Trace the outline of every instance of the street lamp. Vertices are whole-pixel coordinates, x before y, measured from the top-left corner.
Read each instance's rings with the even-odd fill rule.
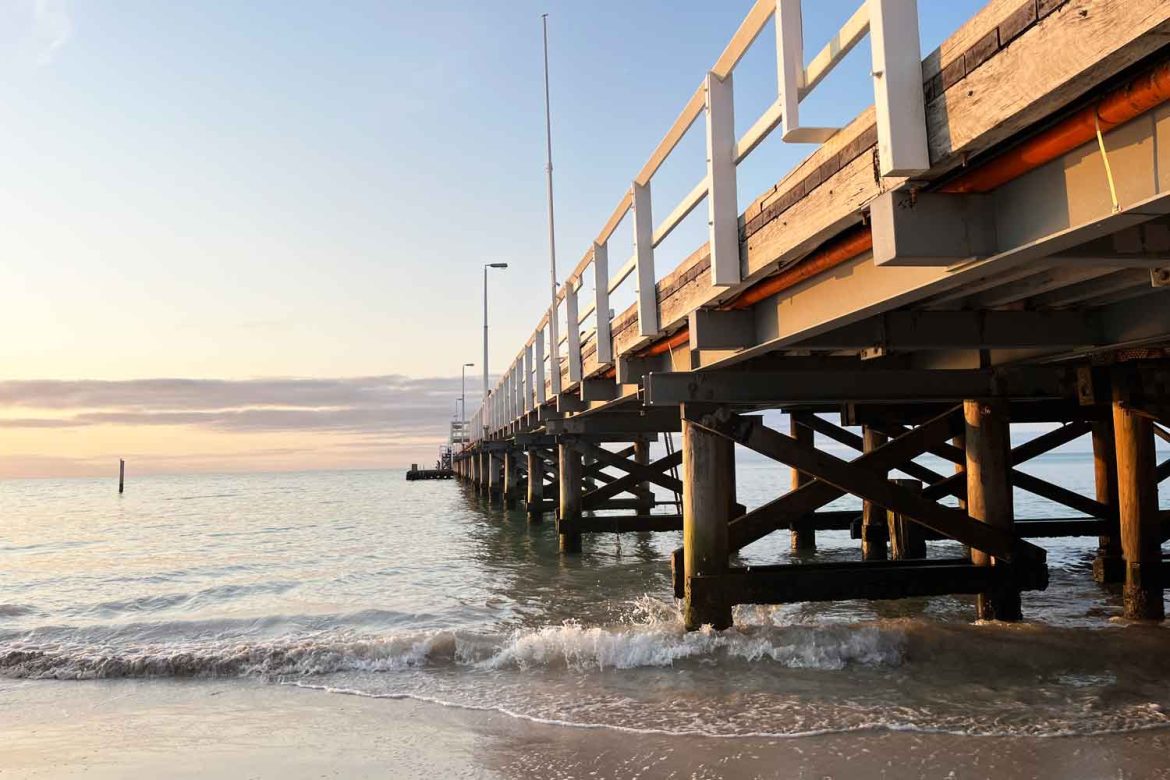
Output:
[[[475,363],[465,363],[461,368],[461,391],[460,402],[461,408],[459,422],[466,422],[465,389],[465,371],[466,367],[474,367]]]
[[[483,398],[485,410],[484,427],[487,428],[486,405],[489,392],[488,377],[488,310],[487,281],[488,269],[506,269],[509,265],[503,261],[494,263],[485,263],[483,267],[483,312],[484,316],[483,325]]]

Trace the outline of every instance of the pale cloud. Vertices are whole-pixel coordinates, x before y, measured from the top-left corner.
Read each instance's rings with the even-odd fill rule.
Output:
[[[82,380],[17,380],[0,382],[0,478],[103,475],[124,456],[138,473],[292,470],[319,468],[384,468],[434,460],[438,446],[446,441],[461,385],[460,378],[412,378],[399,375],[331,378],[198,379],[163,378],[114,381]],[[468,410],[477,408],[477,398],[468,397]]]
[[[412,378],[396,375],[321,379],[277,378],[235,380],[166,378],[114,381],[80,380],[21,380],[0,382],[0,428],[62,428],[101,425],[152,426],[191,426],[225,432],[327,431],[353,433],[444,436],[461,388],[459,378]],[[468,409],[476,408],[475,399],[469,400]]]

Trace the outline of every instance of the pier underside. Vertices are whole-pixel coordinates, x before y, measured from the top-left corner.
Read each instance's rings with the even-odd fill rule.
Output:
[[[545,362],[542,329],[522,352],[475,426],[483,434],[455,459],[459,476],[508,502],[524,499],[531,519],[554,512],[564,554],[579,552],[584,533],[683,532],[673,558],[674,586],[689,626],[729,626],[734,604],[978,594],[977,617],[1015,621],[1022,616],[1020,592],[1047,588],[1045,552],[1035,539],[1093,537],[1095,579],[1122,587],[1126,617],[1163,618],[1162,547],[1170,520],[1157,501],[1170,468],[1156,441],[1170,442],[1170,35],[1170,5],[1082,0],[1043,4],[995,1],[923,63],[930,167],[910,177],[883,175],[872,110],[832,135],[809,159],[739,214],[739,274],[719,279],[709,243],[656,283],[654,296],[565,342],[569,354]],[[789,489],[750,511],[737,501],[734,469],[737,446],[791,469]],[[1028,472],[1028,461],[1077,441],[1093,451],[1095,496],[1085,496]],[[734,564],[742,548],[775,533],[788,533],[796,562],[747,567]],[[817,562],[817,533],[847,528],[859,544],[856,562]],[[1042,497],[1068,513],[1039,519],[1016,519],[1015,489]],[[566,285],[565,301],[576,319],[576,283],[584,266],[600,263],[601,240]],[[968,552],[960,559],[932,556],[937,539],[957,543]],[[861,511],[833,511],[827,506],[845,495],[861,499]],[[971,52],[992,36],[997,44],[973,62]],[[787,430],[774,428],[771,412],[785,412]]]

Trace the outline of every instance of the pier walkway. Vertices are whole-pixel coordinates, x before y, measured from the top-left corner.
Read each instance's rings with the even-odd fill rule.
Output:
[[[578,551],[584,532],[682,530],[683,545],[674,556],[675,587],[689,627],[730,625],[733,604],[977,593],[979,618],[1020,619],[1020,591],[1047,587],[1045,552],[1034,540],[1057,536],[1093,536],[1097,580],[1122,584],[1127,617],[1159,620],[1163,614],[1162,548],[1168,518],[1158,510],[1158,483],[1170,477],[1170,461],[1158,463],[1155,436],[1170,442],[1170,3],[1160,0],[993,0],[933,52],[922,59],[914,0],[866,0],[822,49],[805,51],[799,0],[758,0],[633,181],[469,425],[470,438],[453,457],[456,475],[504,502],[524,502],[533,521],[552,511],[565,555]],[[872,51],[874,105],[841,128],[801,126],[800,102],[867,35]],[[795,550],[813,550],[823,529],[852,529],[859,541],[858,561],[735,568],[731,554],[770,533],[788,533]],[[767,136],[819,145],[803,162],[750,203],[737,203],[736,168]],[[737,138],[732,77],[750,46],[774,48],[780,89],[774,103]],[[1026,473],[1022,463],[1081,437],[1092,439],[1097,493],[1091,499]],[[677,205],[652,198],[653,178],[689,128],[704,123],[708,165],[693,190]],[[793,468],[789,491],[749,512],[735,500],[734,450],[738,444]],[[710,239],[678,264],[656,251],[682,220],[705,202]],[[1069,517],[1015,521],[1013,487],[1068,507]],[[969,558],[929,558],[927,541],[952,539],[970,548]],[[1012,423],[1059,423],[1050,432],[1012,447]],[[862,512],[830,512],[821,508],[847,493],[863,500]],[[651,461],[651,441],[681,432],[680,446]],[[610,241],[623,219],[632,223],[632,255]],[[760,410],[788,412],[789,431],[768,428]],[[632,284],[634,305],[613,314],[610,298]],[[850,461],[817,446],[818,438],[857,451]],[[915,461],[926,453],[953,465],[944,473]],[[652,485],[677,497],[662,515]]]

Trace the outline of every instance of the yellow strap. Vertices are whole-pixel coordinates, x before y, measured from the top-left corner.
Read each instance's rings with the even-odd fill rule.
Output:
[[[1102,132],[1100,126],[1097,110],[1095,107],[1094,114],[1095,130],[1105,169],[1114,213],[1118,213],[1121,209],[1118,198],[1114,180]]]

